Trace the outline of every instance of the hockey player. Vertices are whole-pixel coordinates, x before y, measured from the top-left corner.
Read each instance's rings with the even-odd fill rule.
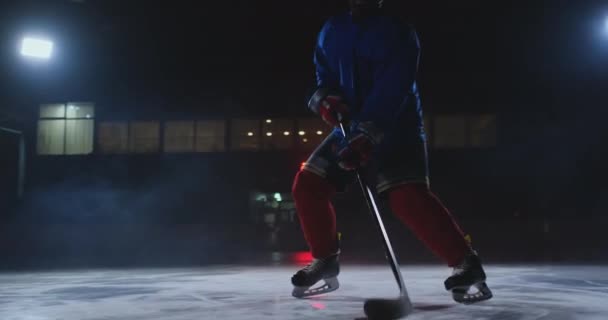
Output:
[[[457,302],[470,303],[489,299],[492,295],[485,283],[486,277],[478,256],[449,212],[429,189],[425,132],[423,127],[421,103],[415,79],[420,51],[417,35],[413,29],[396,18],[383,14],[381,0],[350,0],[350,12],[329,19],[320,32],[314,54],[317,80],[317,89],[310,99],[309,108],[335,129],[312,154],[295,177],[292,191],[304,235],[311,249],[314,261],[292,276],[293,292],[294,297],[304,297],[333,291],[338,288],[339,260],[340,249],[337,238],[335,211],[330,201],[333,195],[354,180],[354,170],[361,169],[374,173],[376,192],[386,195],[393,213],[437,256],[453,269],[453,274],[444,283]],[[350,133],[347,140],[338,127],[339,122],[348,123]],[[322,279],[326,283],[318,288],[311,288]],[[472,286],[479,290],[473,294],[467,293]]]

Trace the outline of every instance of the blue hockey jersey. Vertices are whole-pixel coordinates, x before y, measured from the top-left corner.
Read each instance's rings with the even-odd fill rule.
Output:
[[[408,25],[396,18],[385,16],[373,16],[355,23],[351,15],[348,13],[330,18],[320,32],[314,54],[314,61],[316,68],[317,87],[339,91],[353,112],[354,120],[371,121],[382,131],[388,140],[396,140],[411,139],[417,142],[424,142],[425,138],[420,100],[416,83],[416,77],[420,52],[420,45],[415,31]]]

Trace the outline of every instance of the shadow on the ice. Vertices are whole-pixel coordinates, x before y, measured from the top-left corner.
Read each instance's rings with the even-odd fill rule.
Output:
[[[364,303],[368,298],[361,297],[347,296],[318,296],[314,297],[302,298],[302,300],[306,300],[314,302],[327,302],[331,301],[335,302],[339,302]],[[453,304],[439,304],[417,303],[413,303],[415,310],[420,311],[435,311],[447,309],[451,308],[457,305]]]
[[[438,311],[448,309],[453,307],[456,305],[440,304],[428,304],[414,303],[414,312],[427,312]],[[354,318],[354,320],[369,320],[369,318],[365,317],[357,317],[359,318]]]
[[[315,297],[304,298],[301,300],[307,300],[312,303],[334,302],[338,302],[359,303],[363,306],[363,305],[368,298],[364,298],[359,296],[319,296]],[[457,305],[454,304],[439,304],[417,303],[413,303],[415,312],[431,312],[444,310],[449,309]],[[355,317],[354,320],[367,320],[367,317]]]
[[[448,309],[456,306],[457,305],[451,304],[430,304],[418,303],[414,303],[414,310],[419,311],[435,311]]]

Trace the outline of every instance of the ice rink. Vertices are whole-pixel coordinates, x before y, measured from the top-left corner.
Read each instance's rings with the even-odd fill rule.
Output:
[[[297,267],[276,266],[262,267],[227,267],[219,266],[191,269],[146,269],[0,273],[0,320],[118,320],[139,319],[143,320],[256,319],[364,319],[362,307],[365,297],[396,297],[397,288],[387,266],[367,266],[345,265],[340,276],[341,288],[337,291],[316,299],[298,300],[291,297],[290,277]],[[442,287],[443,280],[450,273],[447,268],[432,266],[404,267],[402,271],[416,311],[407,319],[454,319],[533,320],[608,319],[608,268],[600,266],[509,266],[489,265],[487,269],[490,286],[495,294],[492,300],[471,306],[457,305]]]

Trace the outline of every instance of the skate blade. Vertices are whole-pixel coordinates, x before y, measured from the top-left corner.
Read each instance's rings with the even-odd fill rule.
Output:
[[[339,288],[339,282],[336,276],[332,278],[324,279],[325,284],[319,287],[310,289],[310,287],[294,287],[292,292],[292,296],[296,298],[305,298],[335,291]]]
[[[452,295],[454,300],[459,303],[466,304],[471,304],[492,299],[493,295],[491,291],[485,282],[482,282],[471,286],[476,288],[478,292],[469,293],[469,287],[460,287],[452,289]]]

